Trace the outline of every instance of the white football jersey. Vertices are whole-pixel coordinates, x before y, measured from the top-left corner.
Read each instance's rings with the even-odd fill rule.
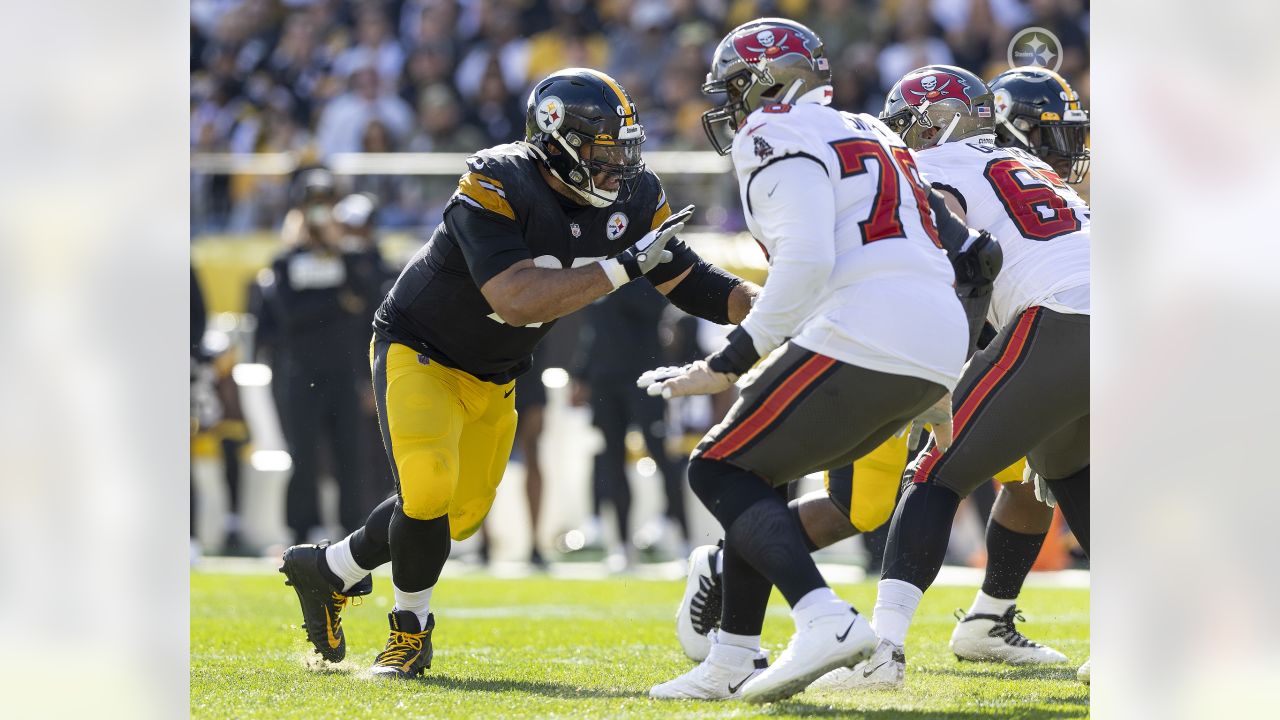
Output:
[[[1090,314],[1090,208],[1084,200],[1043,161],[1020,149],[995,147],[994,134],[948,143],[914,153],[925,180],[957,196],[965,210],[969,227],[988,230],[1003,247],[1004,263],[994,285],[988,318],[997,329],[1003,327],[1029,306],[1038,305],[1066,314]]]
[[[770,275],[759,298],[743,324],[763,355],[789,338],[805,349],[872,370],[921,377],[953,389],[963,368],[968,335],[965,315],[954,291],[954,271],[939,243],[922,181],[911,154],[899,138],[871,115],[844,113],[818,103],[766,106],[752,113],[734,139],[732,154],[748,227],[769,257]],[[828,275],[814,275],[814,264],[830,268]]]

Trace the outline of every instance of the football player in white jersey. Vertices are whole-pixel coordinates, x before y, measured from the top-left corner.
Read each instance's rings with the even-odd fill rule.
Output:
[[[812,472],[845,464],[878,446],[904,425],[944,399],[959,377],[971,333],[953,283],[957,279],[930,209],[927,189],[903,141],[874,117],[830,109],[830,73],[820,40],[809,28],[783,19],[762,19],[737,27],[719,43],[703,92],[724,95],[727,103],[704,114],[704,125],[716,150],[732,153],[748,226],[769,258],[771,271],[759,298],[724,350],[682,368],[664,368],[644,374],[639,383],[667,397],[723,391],[764,356],[768,358],[744,378],[741,398],[695,449],[689,467],[690,486],[725,529],[723,576],[725,605],[706,660],[688,673],[651,689],[651,697],[773,701],[795,694],[832,669],[850,666],[869,655],[877,642],[865,618],[829,589],[810,556],[812,545],[784,496],[786,482]],[[760,648],[760,631],[771,586],[776,585],[791,607],[797,630],[783,654],[769,667]],[[968,230],[949,216],[948,236],[970,241]]]
[[[993,95],[980,79],[962,68],[933,65],[906,74],[891,91],[881,118],[913,148],[923,177],[945,196],[951,209],[970,224],[990,229],[1000,240],[1005,262],[995,284],[988,318],[1000,334],[969,362],[953,396],[953,440],[947,449],[931,444],[906,471],[908,485],[893,515],[873,623],[881,641],[872,657],[853,671],[834,673],[822,682],[825,687],[901,687],[904,677],[906,632],[921,597],[940,569],[956,507],[975,487],[1025,454],[1031,470],[1047,484],[1084,549],[1088,552],[1089,422],[1090,208],[1048,164],[1027,151],[996,144]],[[977,615],[996,615],[1013,610],[1013,600],[979,595]]]

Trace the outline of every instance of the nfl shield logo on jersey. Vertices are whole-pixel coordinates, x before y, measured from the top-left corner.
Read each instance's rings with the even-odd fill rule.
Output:
[[[621,212],[615,212],[609,218],[606,225],[606,233],[610,240],[615,240],[622,236],[626,231],[629,223],[629,220],[626,214]]]
[[[571,235],[575,238],[581,237],[581,229],[579,223],[574,222],[570,224],[570,229]]]

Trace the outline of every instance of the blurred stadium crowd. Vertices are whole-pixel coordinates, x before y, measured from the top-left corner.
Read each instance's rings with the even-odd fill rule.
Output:
[[[564,66],[588,66],[612,73],[634,97],[648,138],[644,150],[710,151],[699,119],[710,103],[699,93],[713,48],[724,32],[751,18],[775,14],[798,19],[820,32],[832,62],[837,108],[878,114],[888,87],[909,70],[930,63],[958,64],[988,78],[1005,69],[1010,38],[1023,27],[1047,27],[1062,42],[1062,71],[1089,107],[1088,0],[236,0],[191,0],[191,152],[197,153],[292,153],[301,167],[322,165],[337,153],[468,152],[523,137],[525,96],[534,81]],[[393,487],[374,413],[367,353],[371,316],[400,268],[438,222],[458,175],[193,173],[192,408],[194,472],[220,476],[192,486],[225,486],[226,526],[200,535],[216,538],[213,550],[248,555],[354,528]],[[688,363],[717,348],[724,329],[682,314],[643,282],[558,322],[516,390],[520,421],[514,454],[526,477],[530,559],[539,564],[553,532],[560,552],[611,544],[627,565],[665,541],[665,558],[681,556],[695,535],[698,507],[686,511],[683,462],[695,442],[730,407],[733,393],[666,404],[635,389],[634,378],[655,365]],[[564,430],[566,405],[586,408],[599,435],[583,453],[590,498],[579,498],[584,523],[538,531],[545,470],[551,485],[567,470],[565,457],[539,462],[539,438],[545,433],[562,439],[587,427]],[[698,224],[720,232],[743,230],[732,172],[692,181],[676,172],[661,177],[678,204],[699,203]],[[661,475],[661,501],[632,528],[632,479]],[[269,369],[269,382],[234,375],[236,365]],[[981,491],[972,502],[983,525],[994,494]],[[561,410],[548,413],[547,379],[556,377]],[[269,402],[280,427],[263,435],[263,402]],[[245,532],[254,523],[281,528],[288,538]],[[262,495],[263,478],[274,474],[288,489]],[[872,570],[882,549],[875,533],[866,536]],[[1058,557],[1042,566],[1063,567],[1066,551],[1051,539]],[[964,562],[981,549],[979,541],[952,558]],[[721,264],[761,281],[731,261]],[[199,514],[192,508],[193,540]],[[611,514],[612,533],[600,521]]]
[[[466,152],[522,137],[524,100],[532,82],[561,67],[586,66],[604,70],[618,79],[636,100],[648,138],[645,150],[708,150],[699,119],[709,103],[699,92],[714,45],[726,30],[754,17],[777,15],[798,19],[821,33],[831,59],[838,108],[878,113],[887,89],[908,70],[930,63],[957,64],[988,78],[1004,68],[1011,33],[1030,25],[1051,29],[1064,46],[1061,70],[1088,104],[1088,0],[374,0],[191,0],[191,146],[192,152],[250,153],[291,152],[304,164],[351,152]],[[193,233],[239,232],[278,227],[287,208],[286,183],[280,176],[195,176],[192,185]],[[380,200],[379,225],[392,229],[435,225],[454,182],[449,177],[366,176],[356,177],[352,190],[374,193]],[[724,230],[741,230],[738,213],[723,211],[709,215]],[[734,205],[736,193],[730,189],[699,201]]]

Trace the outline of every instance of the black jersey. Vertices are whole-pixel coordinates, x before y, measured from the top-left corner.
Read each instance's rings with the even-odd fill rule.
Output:
[[[379,336],[408,346],[449,367],[460,369],[481,379],[502,384],[529,369],[532,351],[554,322],[515,326],[505,323],[484,298],[479,287],[520,260],[531,259],[541,268],[575,268],[617,255],[663,221],[671,212],[658,178],[649,171],[642,173],[629,200],[603,208],[575,205],[551,189],[539,172],[539,160],[530,146],[520,141],[480,151],[468,159],[468,168],[444,211],[444,220],[406,267],[376,313],[374,327]],[[677,260],[664,264],[645,277],[658,285],[678,276],[693,263],[684,260],[692,253],[676,253]],[[667,249],[678,250],[680,241],[673,239]]]

